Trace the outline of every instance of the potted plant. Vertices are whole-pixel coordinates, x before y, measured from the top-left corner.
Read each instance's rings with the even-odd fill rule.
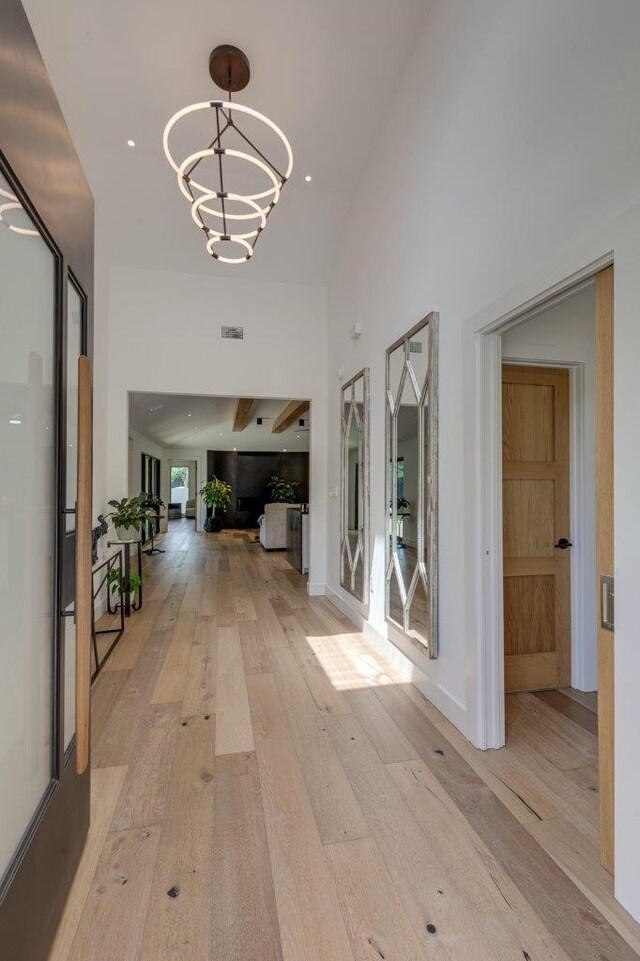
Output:
[[[131,572],[128,580],[128,584],[123,583],[123,578],[120,570],[113,566],[109,571],[107,578],[110,594],[115,597],[120,595],[128,590],[129,592],[131,605],[133,605],[135,595],[139,590],[142,584],[142,578],[135,572]]]
[[[205,531],[212,532],[219,532],[222,528],[222,522],[221,517],[225,510],[231,502],[232,488],[230,484],[214,476],[213,478],[202,485],[199,492],[208,510],[208,515],[204,525]],[[209,516],[212,509],[214,516]]]
[[[143,509],[147,513],[157,517],[161,510],[165,505],[163,499],[158,496],[151,495],[150,493],[144,493],[139,496],[143,499],[141,505]]]
[[[270,500],[273,503],[297,503],[298,499],[298,494],[297,489],[299,485],[296,481],[287,481],[277,475],[272,475],[267,484]]]
[[[146,494],[142,494],[132,498],[124,498],[120,500],[110,500],[108,505],[114,509],[104,515],[100,515],[98,520],[112,519],[118,539],[122,541],[134,540],[140,532],[142,524],[148,516],[148,511],[143,505]]]

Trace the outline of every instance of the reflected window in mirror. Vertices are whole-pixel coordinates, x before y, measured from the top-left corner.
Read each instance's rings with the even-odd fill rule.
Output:
[[[386,560],[386,618],[422,653],[434,659],[438,653],[437,597],[438,566],[437,561],[437,380],[438,314],[432,313],[389,348],[386,357],[386,440],[387,462],[386,506],[387,513]]]
[[[364,604],[368,603],[369,591],[369,370],[365,368],[343,385],[341,391],[341,527],[340,548],[341,586]]]

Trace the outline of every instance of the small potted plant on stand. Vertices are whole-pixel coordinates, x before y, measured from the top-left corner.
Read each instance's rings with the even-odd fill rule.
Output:
[[[132,608],[134,606],[135,596],[142,584],[142,578],[135,572],[131,572],[128,579],[128,584],[125,584],[121,571],[114,567],[109,572],[107,578],[111,595],[115,598],[120,597],[128,590],[129,594],[129,601]],[[117,609],[119,601],[116,601],[115,611]]]
[[[137,536],[140,532],[142,524],[147,518],[148,512],[144,505],[144,500],[148,495],[142,494],[132,498],[124,498],[120,500],[110,500],[108,505],[114,509],[104,515],[99,515],[98,520],[102,521],[111,518],[115,528],[118,540],[125,541],[138,540]]]
[[[207,508],[208,515],[203,526],[206,532],[219,532],[222,528],[222,515],[231,502],[232,489],[231,485],[215,477],[203,484],[199,492]]]

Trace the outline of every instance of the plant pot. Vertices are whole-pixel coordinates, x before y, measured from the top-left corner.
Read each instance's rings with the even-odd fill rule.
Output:
[[[222,528],[222,521],[220,517],[214,516],[211,520],[212,525],[211,530],[216,533],[221,532]]]
[[[210,533],[214,531],[213,524],[213,517],[207,517],[204,522],[204,531]]]
[[[129,526],[129,527],[116,527],[116,533],[118,540],[123,541],[130,541],[138,539],[139,533],[134,527]]]

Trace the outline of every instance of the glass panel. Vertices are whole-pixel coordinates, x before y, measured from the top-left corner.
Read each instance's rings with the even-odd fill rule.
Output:
[[[341,585],[365,603],[368,587],[367,518],[368,503],[366,487],[368,447],[367,437],[368,423],[367,370],[344,387],[341,393],[341,417],[342,421],[341,438],[341,487],[342,495],[341,528],[342,552]]]
[[[409,343],[409,348],[408,357],[410,366],[414,374],[420,394],[422,393],[426,381],[428,366],[428,324],[417,333],[411,336]]]
[[[76,681],[75,677],[76,655],[76,627],[74,617],[68,616],[63,619],[65,655],[64,660],[64,686],[65,690],[64,707],[64,750],[66,751],[75,733]],[[74,608],[74,601],[65,609],[72,612]]]
[[[413,636],[422,641],[428,640],[429,634],[429,601],[427,588],[422,577],[419,577],[414,594],[410,604],[409,615],[409,633]]]
[[[388,357],[388,388],[394,400],[396,399],[400,388],[400,384],[404,369],[405,347],[404,342],[394,350]]]
[[[0,326],[4,334],[0,362],[0,605],[0,855],[0,877],[9,864],[52,778],[52,656],[54,631],[53,596],[55,506],[54,349],[56,259],[0,173]]]
[[[83,308],[81,297],[73,285],[68,282],[67,321],[67,376],[66,411],[66,509],[75,508],[77,492],[77,421],[78,393],[77,376],[78,358],[81,352]],[[75,531],[75,514],[66,514],[66,532]]]
[[[397,421],[397,455],[396,476],[397,500],[396,533],[398,548],[403,548],[403,579],[407,590],[416,565],[418,492],[418,406],[410,379],[408,376],[404,382],[402,394],[396,415]],[[409,570],[408,578],[404,573]]]
[[[437,657],[437,547],[436,543],[437,491],[436,449],[430,450],[437,437],[437,355],[438,315],[430,314],[418,331],[406,336],[402,345],[387,353],[387,468],[388,552],[387,617],[403,628],[409,635],[425,644],[431,657]],[[403,350],[406,363],[402,367]]]
[[[66,385],[66,494],[65,505],[68,510],[75,510],[77,495],[77,421],[78,399],[78,358],[82,350],[83,304],[82,298],[73,284],[68,280],[67,289],[67,336],[66,358],[67,362]],[[76,691],[75,676],[76,634],[74,617],[67,617],[63,619],[64,661],[64,750],[68,747],[75,733],[75,695]],[[65,528],[68,536],[75,531],[75,513],[66,513],[65,518]],[[74,611],[74,602],[67,606],[66,611]],[[72,540],[67,546],[72,547]]]
[[[398,626],[403,627],[403,607],[401,594],[397,579],[395,570],[393,570],[391,576],[388,587],[389,593],[389,606],[388,615]]]

